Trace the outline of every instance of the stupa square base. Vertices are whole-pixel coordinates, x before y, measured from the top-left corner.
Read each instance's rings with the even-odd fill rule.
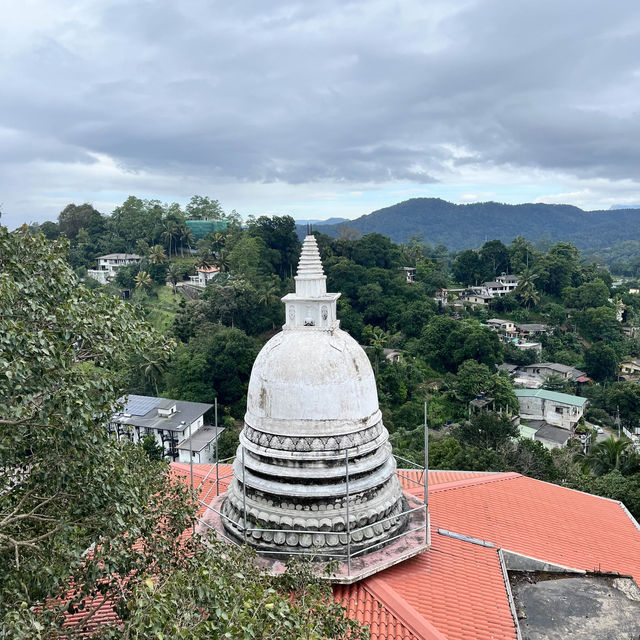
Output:
[[[350,562],[345,558],[337,558],[331,561],[321,560],[313,562],[317,576],[333,583],[348,584],[358,581],[421,553],[429,547],[430,535],[425,534],[425,510],[421,509],[409,513],[406,526],[396,539],[383,545],[379,545],[369,550],[364,550],[352,556]],[[203,536],[216,535],[230,544],[237,544],[229,536],[223,525],[223,519],[219,512],[227,493],[214,498],[210,503],[211,508],[207,509],[195,531]],[[284,573],[286,566],[286,554],[264,553],[257,551],[256,564],[268,574],[277,575]],[[406,491],[404,495],[410,509],[416,509],[424,504]],[[311,552],[306,557],[314,557]],[[426,531],[429,531],[428,521]]]

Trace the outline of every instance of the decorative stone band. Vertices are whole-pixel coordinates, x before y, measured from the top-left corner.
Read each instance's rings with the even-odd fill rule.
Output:
[[[346,491],[345,475],[343,475],[339,482],[326,483],[313,482],[304,484],[300,483],[281,481],[279,476],[265,476],[256,474],[245,464],[244,476],[246,486],[254,489],[271,493],[277,495],[284,495],[301,498],[324,498],[345,495]],[[354,477],[350,483],[350,490],[355,493],[370,489],[383,483],[395,473],[395,460],[389,456],[382,465],[366,474]],[[242,477],[243,472],[240,459],[236,458],[233,467],[234,475],[238,478]]]
[[[360,429],[351,432],[321,435],[290,435],[291,428],[272,434],[261,429],[255,428],[246,423],[242,433],[243,433],[247,441],[268,449],[301,453],[308,452],[318,452],[324,456],[332,453],[363,446],[379,438],[381,433],[387,433],[378,415],[378,421],[370,426],[360,424]],[[316,434],[323,433],[318,430]]]
[[[346,498],[308,503],[304,505],[294,501],[276,506],[272,501],[259,494],[251,492],[251,497],[246,497],[247,519],[247,529],[256,529],[247,534],[247,541],[258,550],[285,554],[315,548],[319,557],[341,554],[346,550],[348,538],[346,522]],[[381,543],[399,533],[406,524],[407,516],[403,514],[407,507],[395,474],[382,486],[371,492],[350,496],[349,533],[351,550],[356,551]],[[229,489],[228,497],[223,506],[226,531],[238,541],[244,540],[243,527],[244,517],[241,485],[234,480]]]
[[[247,468],[262,476],[269,476],[289,481],[298,481],[302,478],[312,480],[317,483],[335,482],[335,479],[344,479],[346,475],[346,468],[344,455],[340,458],[332,460],[322,460],[304,461],[288,458],[280,459],[270,455],[271,451],[266,455],[258,455],[245,447],[245,464]],[[380,468],[391,455],[391,445],[385,441],[377,447],[364,455],[350,458],[349,471],[352,477]],[[242,449],[237,450],[237,460],[242,454]]]

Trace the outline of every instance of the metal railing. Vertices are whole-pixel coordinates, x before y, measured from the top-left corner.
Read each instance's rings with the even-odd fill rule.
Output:
[[[225,464],[233,465],[236,455],[222,460],[218,458],[218,420],[216,399],[215,406],[215,425],[216,429],[215,462],[196,488],[193,483],[193,460],[191,455],[191,487],[194,499],[197,503],[216,515],[223,521],[229,522],[235,530],[241,533],[245,545],[249,535],[255,532],[262,532],[304,535],[327,535],[346,536],[346,552],[342,553],[323,548],[321,551],[313,547],[298,551],[258,550],[260,556],[277,556],[288,555],[319,557],[328,560],[346,561],[348,578],[352,572],[352,560],[385,545],[420,531],[424,531],[424,545],[429,542],[428,493],[428,447],[427,406],[425,402],[424,411],[425,428],[424,445],[424,466],[404,457],[393,454],[395,461],[410,465],[414,469],[396,468],[397,477],[423,488],[423,499],[411,494],[418,505],[363,526],[352,528],[350,518],[350,488],[349,455],[351,448],[344,449],[345,479],[345,529],[341,531],[333,530],[326,531],[290,528],[280,529],[248,526],[250,519],[247,512],[247,503],[244,452],[244,447],[241,448],[241,459],[242,509],[240,522],[231,518],[211,505],[213,498],[212,493],[214,489],[216,497],[227,490],[228,482],[223,488],[223,481],[236,477],[233,472],[220,476],[220,465]],[[409,526],[404,530],[389,538],[362,546],[356,551],[352,551],[352,540],[355,535],[377,525],[405,518],[417,512],[424,512],[424,522],[414,527]],[[235,545],[239,544],[237,540],[215,527],[204,517],[196,517],[197,521],[218,537]],[[417,479],[403,473],[412,470],[421,472]],[[204,495],[200,495],[207,482],[211,483]],[[211,477],[215,471],[215,480]]]

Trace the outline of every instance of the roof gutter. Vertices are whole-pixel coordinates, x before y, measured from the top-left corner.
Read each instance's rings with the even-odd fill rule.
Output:
[[[498,552],[499,561],[502,573],[509,604],[509,606],[513,620],[516,633],[516,640],[522,640],[522,637],[517,615],[513,596],[502,550],[499,547]]]

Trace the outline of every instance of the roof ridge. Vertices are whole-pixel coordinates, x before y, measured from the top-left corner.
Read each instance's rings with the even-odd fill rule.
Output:
[[[468,487],[508,480],[525,477],[521,474],[514,472],[500,472],[486,477],[476,477],[435,484],[429,486],[429,493]]]
[[[385,606],[398,620],[402,621],[403,626],[407,627],[411,633],[421,640],[448,640],[446,636],[435,627],[431,622],[426,619],[407,602],[401,598],[393,588],[389,586],[381,576],[378,574],[365,579],[362,586],[375,598]]]

